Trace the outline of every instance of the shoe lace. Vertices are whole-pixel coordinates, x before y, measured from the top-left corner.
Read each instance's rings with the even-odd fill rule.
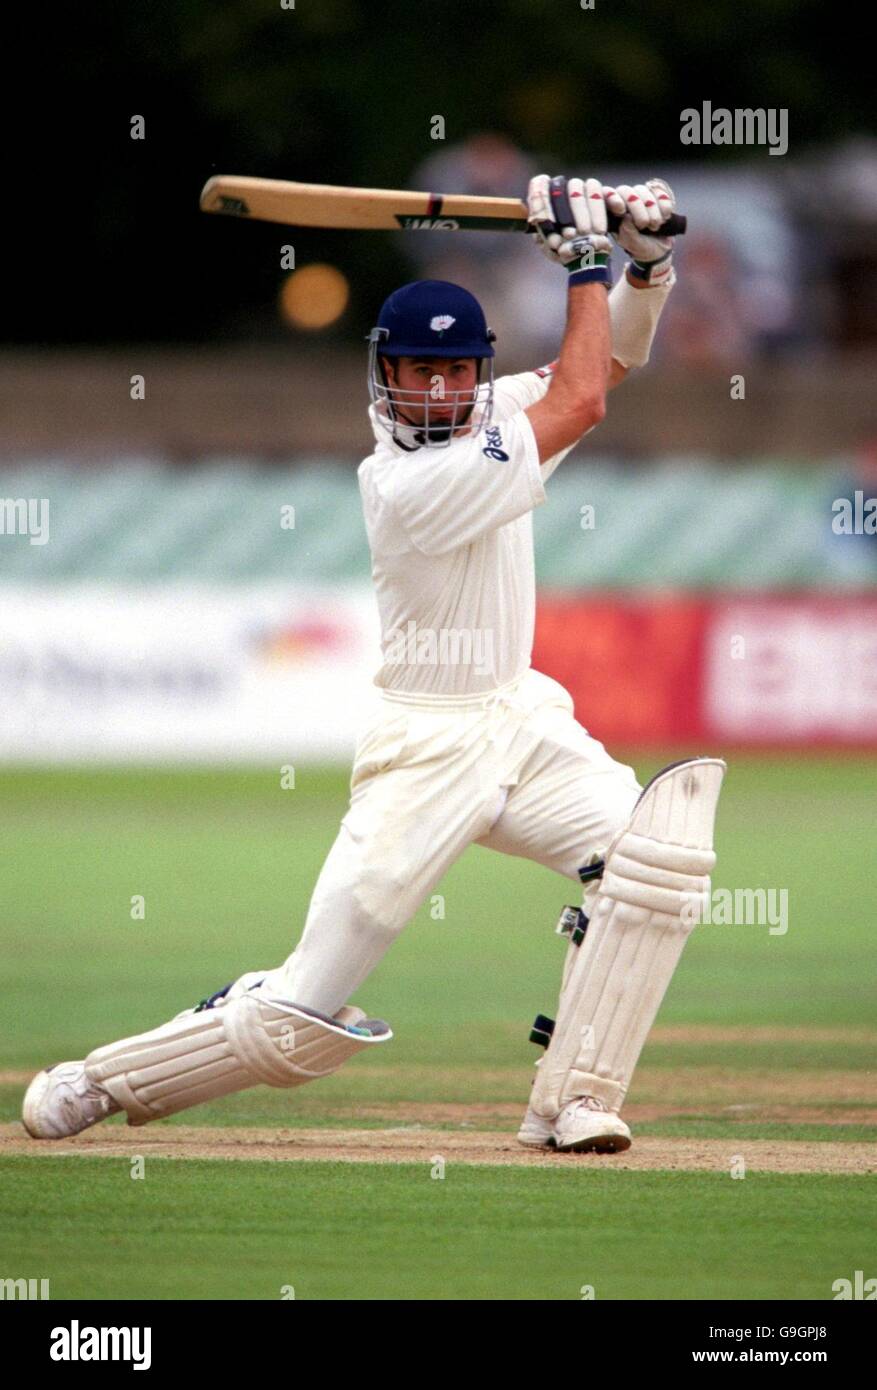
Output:
[[[598,1098],[593,1096],[586,1096],[578,1099],[577,1104],[578,1107],[600,1112],[609,1113],[609,1109],[608,1105]]]
[[[62,1104],[66,1113],[75,1117],[81,1114],[83,1105],[96,1107],[104,1114],[112,1113],[115,1106],[112,1096],[101,1086],[86,1076],[80,1085],[72,1088],[73,1094],[65,1095],[62,1099]]]

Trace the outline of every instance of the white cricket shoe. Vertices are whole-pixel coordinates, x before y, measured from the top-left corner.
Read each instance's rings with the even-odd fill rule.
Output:
[[[600,1153],[622,1152],[631,1146],[631,1133],[627,1125],[601,1101],[594,1097],[581,1097],[568,1102],[552,1121],[537,1114],[529,1106],[517,1137],[521,1144],[531,1147],[553,1148],[561,1152],[581,1152],[592,1151]]]
[[[32,1137],[42,1139],[61,1139],[74,1135],[122,1109],[105,1089],[87,1077],[83,1060],[54,1065],[38,1073],[29,1086],[23,1101],[22,1120],[25,1128]]]

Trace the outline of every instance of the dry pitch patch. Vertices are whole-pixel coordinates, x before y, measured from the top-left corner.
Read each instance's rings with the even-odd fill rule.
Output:
[[[560,1155],[522,1149],[512,1133],[408,1127],[364,1131],[359,1129],[282,1130],[173,1126],[143,1128],[117,1127],[102,1134],[95,1129],[69,1141],[39,1142],[23,1136],[19,1125],[0,1126],[0,1155],[122,1157],[137,1156],[175,1159],[314,1160],[362,1163],[431,1163],[440,1157],[451,1163],[541,1167],[578,1165],[605,1166],[636,1171],[674,1170],[726,1172],[735,1152],[742,1152],[749,1172],[861,1174],[877,1173],[877,1145],[862,1143],[829,1144],[803,1141],[640,1138],[627,1153],[616,1155]]]
[[[438,1156],[457,1163],[536,1167],[582,1165],[634,1170],[726,1171],[733,1155],[742,1152],[749,1172],[871,1174],[877,1172],[877,1146],[872,1143],[742,1138],[702,1139],[635,1136],[632,1149],[621,1155],[563,1155],[523,1149],[514,1137],[523,1112],[522,1102],[383,1101],[331,1106],[331,1118],[339,1128],[226,1127],[171,1124],[135,1128],[117,1124],[92,1130],[71,1140],[47,1143],[31,1140],[18,1124],[0,1125],[0,1157],[11,1154],[131,1157],[135,1154],[175,1159],[312,1160],[375,1163],[431,1162]],[[643,1066],[637,1073],[633,1099],[623,1111],[631,1125],[669,1119],[714,1118],[842,1125],[877,1123],[877,1071],[767,1069],[742,1073],[694,1064],[672,1068]],[[732,1028],[671,1025],[654,1029],[652,1041],[690,1046],[704,1043],[843,1042],[869,1043],[877,1039],[873,1031],[856,1029]],[[0,1071],[0,1084],[27,1084],[31,1071]],[[436,1079],[451,1080],[447,1070],[423,1068],[423,1089]],[[313,1092],[305,1109],[321,1109]],[[492,1076],[486,1071],[480,1075],[488,1092]],[[406,1069],[409,1083],[421,1068]]]

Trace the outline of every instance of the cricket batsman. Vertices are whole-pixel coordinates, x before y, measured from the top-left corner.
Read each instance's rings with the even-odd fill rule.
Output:
[[[557,682],[531,668],[535,599],[532,514],[564,456],[605,416],[607,393],[647,360],[662,310],[675,282],[672,240],[654,234],[676,205],[663,180],[613,188],[596,180],[539,175],[528,186],[528,212],[534,243],[568,278],[567,320],[558,360],[537,370],[494,379],[494,339],[476,298],[458,285],[434,280],[407,284],[388,297],[370,335],[369,378],[375,449],[358,470],[382,630],[377,707],[359,737],[351,779],[351,802],[315,887],[300,943],[281,968],[247,974],[154,1030],[124,1039],[38,1073],[24,1097],[23,1125],[36,1138],[68,1137],[123,1109],[134,1126],[261,1083],[288,1088],[331,1073],[355,1052],[388,1044],[392,1030],[348,1002],[456,859],[472,843],[536,861],[581,886],[581,903],[564,909],[559,929],[569,938],[555,1020],[539,1015],[532,1036],[545,1045],[518,1136],[526,1147],[616,1153],[630,1146],[631,1132],[619,1113],[644,1043],[711,882],[714,818],[725,763],[704,757],[669,766],[642,790],[631,768],[615,761],[575,718],[572,698]],[[607,211],[623,219],[613,235],[630,260],[612,288]]]

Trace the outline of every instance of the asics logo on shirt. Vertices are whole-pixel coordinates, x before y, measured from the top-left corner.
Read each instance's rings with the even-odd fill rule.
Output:
[[[485,456],[498,461],[509,461],[509,455],[502,447],[502,440],[500,431],[498,426],[492,426],[486,430],[485,435],[487,442],[487,446],[482,451]]]

